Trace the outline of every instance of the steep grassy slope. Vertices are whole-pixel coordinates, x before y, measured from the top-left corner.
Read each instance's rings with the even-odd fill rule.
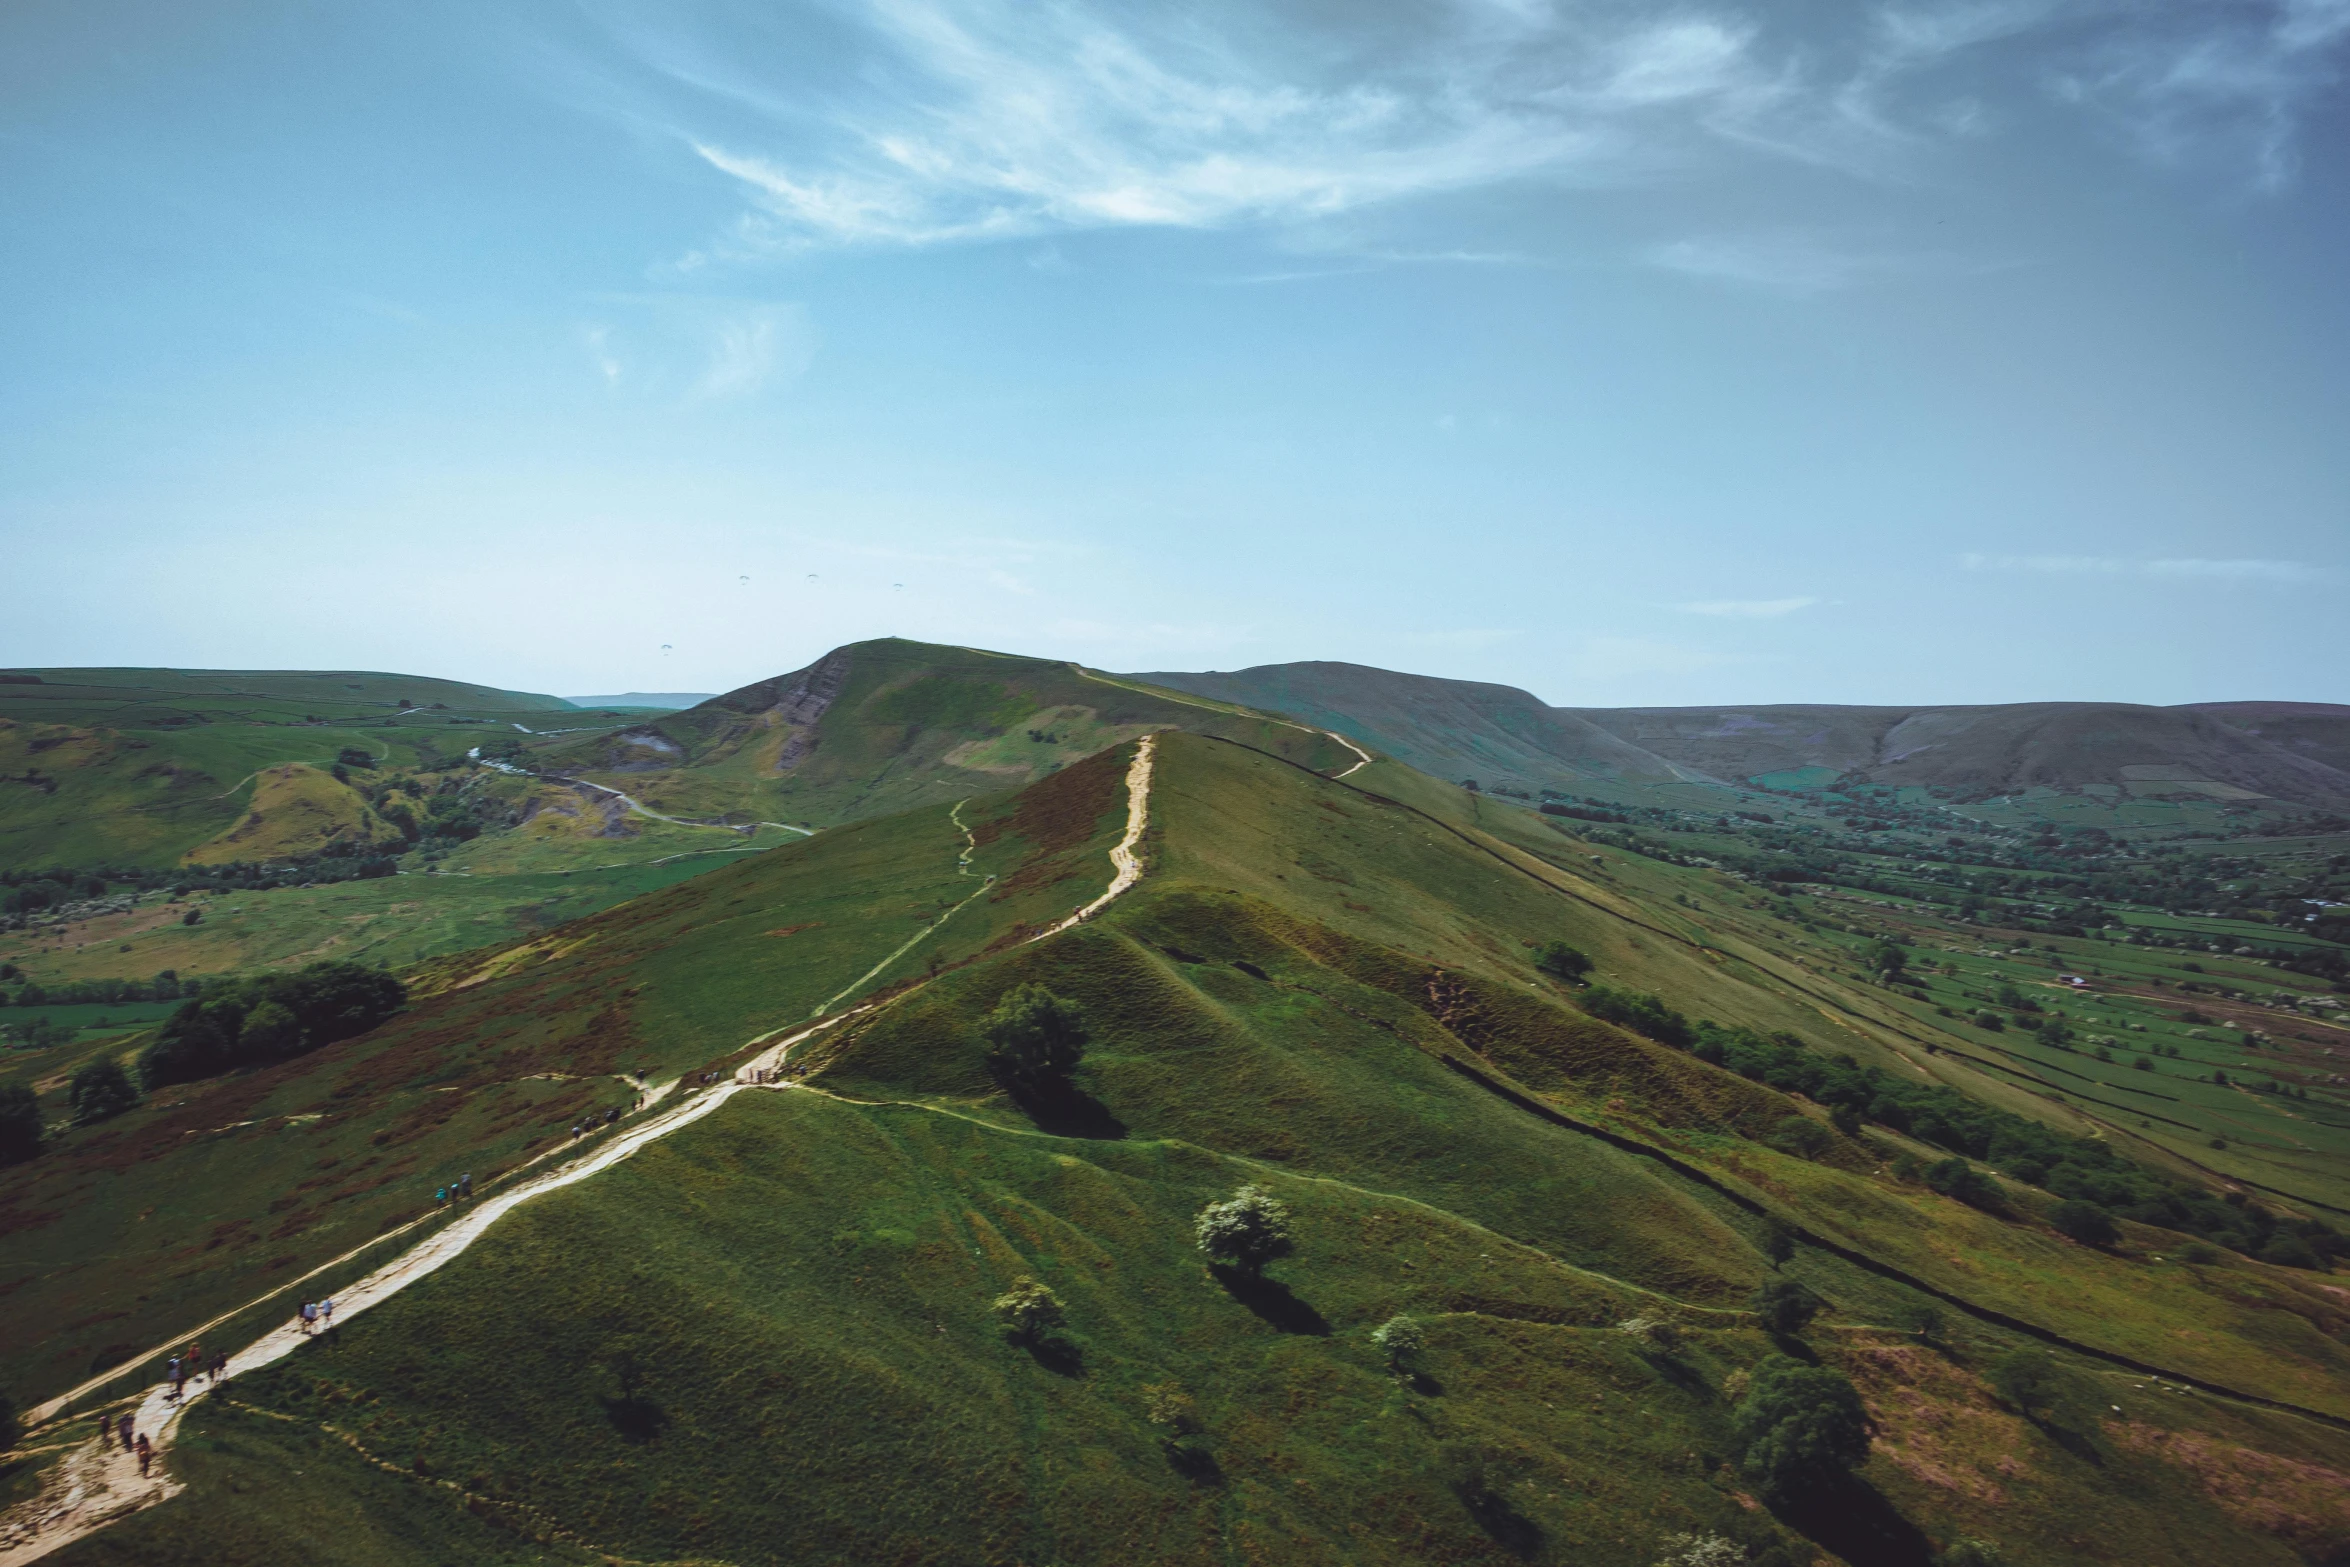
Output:
[[[805,669],[733,691],[689,710],[608,734],[532,748],[528,760],[541,771],[585,778],[621,789],[663,812],[744,821],[768,819],[818,827],[981,791],[1016,787],[1144,732],[1173,727],[1231,736],[1317,768],[1340,770],[1358,758],[1321,734],[1235,709],[1092,674],[1068,663],[890,639],[843,646]]]
[[[755,1036],[789,1027],[1049,922],[1108,878],[1105,851],[1124,819],[1121,755],[1114,751],[1058,774],[1018,799],[935,807],[798,841],[520,943],[443,961],[411,976],[418,997],[408,1012],[373,1033],[276,1066],[171,1088],[119,1119],[66,1133],[33,1162],[0,1173],[0,1222],[12,1333],[0,1345],[0,1382],[23,1402],[53,1393],[427,1211],[436,1185],[469,1170],[483,1183],[552,1147],[580,1114],[635,1105],[634,1073],[658,1082],[715,1065]],[[87,1048],[17,1061],[13,1078],[37,1082],[51,1116],[64,1120],[67,1079]]]
[[[1418,808],[1373,767],[1362,790],[1227,742],[1175,733],[1160,740],[1144,881],[1098,920],[1037,943],[1016,943],[1099,858],[1119,818],[1115,752],[966,811],[975,868],[1000,878],[938,929],[936,974],[807,1050],[808,1086],[746,1093],[623,1166],[525,1207],[465,1258],[191,1416],[188,1495],[78,1546],[62,1562],[417,1561],[415,1540],[503,1530],[483,1559],[984,1562],[1654,1562],[1675,1530],[1720,1531],[1768,1562],[1924,1563],[1957,1536],[1989,1537],[2031,1563],[2290,1563],[2350,1545],[2350,1433],[2331,1425],[2171,1390],[2085,1351],[2067,1358],[2081,1395],[2063,1415],[2023,1420],[1987,1392],[1986,1364],[2036,1330],[2350,1418],[2345,1314],[2308,1276],[2247,1262],[2168,1264],[2177,1236],[2135,1231],[2105,1253],[2055,1238],[2022,1187],[1993,1219],[1893,1175],[1886,1138],[1826,1133],[1814,1159],[1761,1140],[1815,1108],[1594,1019],[1528,962],[1527,944],[1563,934],[1694,1014],[1822,1034],[1837,999],[1771,988],[1764,965],[1650,918],[1622,886],[1566,873],[1486,825]],[[523,1062],[724,1059],[747,1036],[825,1004],[832,981],[955,893],[954,816],[930,807],[768,854],[501,954],[445,965],[405,1036],[410,1052]],[[1832,1302],[1803,1352],[1848,1371],[1868,1399],[1879,1442],[1857,1483],[1810,1506],[1763,1508],[1738,1479],[1728,1409],[1769,1343],[1740,1308],[1773,1267],[1765,1215],[1806,1236],[1781,1266]],[[1095,1038],[1071,1095],[1013,1100],[988,1077],[977,1025],[1002,994],[1030,980],[1083,1005]],[[1297,1214],[1299,1250],[1262,1282],[1204,1267],[1189,1217],[1245,1180],[1267,1185]],[[1068,1305],[1067,1333],[1024,1349],[993,1327],[987,1302],[1021,1275],[1046,1280]],[[1367,1332],[1399,1310],[1429,1321],[1429,1350],[1410,1375],[1387,1370]],[[1687,1347],[1656,1353],[1616,1326],[1636,1314],[1680,1323]],[[1153,1427],[1151,1389],[1188,1395],[1197,1430]],[[1899,1061],[1895,1025],[1858,1010],[1850,1037]],[[1896,1326],[1937,1298],[1948,1321],[1940,1350]],[[759,942],[810,938],[805,966],[746,960]]]

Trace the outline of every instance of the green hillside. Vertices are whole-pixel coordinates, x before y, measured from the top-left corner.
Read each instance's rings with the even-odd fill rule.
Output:
[[[0,871],[72,867],[167,867],[233,828],[250,812],[264,772],[290,764],[323,771],[347,752],[380,767],[444,766],[490,736],[540,728],[596,721],[560,699],[424,677],[362,672],[43,669],[0,672]],[[258,858],[290,847],[271,841],[259,845]]]
[[[910,806],[1018,786],[1116,744],[1168,727],[1233,737],[1313,768],[1338,769],[1358,760],[1347,748],[1311,728],[1050,660],[886,638],[836,649],[812,666],[619,731],[531,746],[522,760],[535,769],[617,788],[662,813],[745,822],[769,819],[817,828]]]
[[[1967,1026],[1852,968],[1863,937],[1699,867],[1571,839],[1545,818],[1381,762],[1338,781],[1231,738],[1163,732],[1155,744],[1141,882],[1088,924],[1025,941],[1102,888],[1125,815],[1130,746],[1115,746],[1018,789],[903,809],[763,853],[521,942],[417,971],[410,1010],[372,1033],[277,1066],[174,1089],[9,1173],[11,1382],[21,1401],[71,1385],[116,1345],[156,1343],[417,1216],[447,1173],[520,1171],[586,1110],[633,1103],[636,1069],[687,1094],[819,1015],[846,1019],[793,1050],[794,1084],[744,1090],[622,1165],[524,1205],[478,1245],[385,1304],[195,1406],[170,1459],[189,1490],[60,1552],[64,1563],[218,1561],[1659,1562],[1676,1534],[1720,1535],[1754,1562],[1924,1563],[1962,1538],[1995,1541],[2009,1562],[2296,1563],[2350,1548],[2350,1318],[2323,1276],[2125,1218],[2109,1245],[2076,1244],[2050,1227],[2057,1194],[2009,1171],[1960,1202],[1918,1173],[1949,1153],[1873,1105],[1854,1119],[1703,1058],[1723,1040],[1828,1073],[1874,1066],[1903,1095],[1950,1083],[2034,1126],[2096,1132],[2080,1111],[1968,1062]],[[1866,1464],[1812,1492],[1767,1491],[1742,1468],[1741,1410],[1782,1351],[1843,1374],[1875,1424]],[[988,1065],[982,1023],[1022,983],[1081,1007],[1091,1042],[1065,1087],[1006,1089]],[[1258,1278],[1202,1259],[1192,1215],[1250,1182],[1288,1205],[1296,1250]],[[1025,1277],[1056,1293],[1066,1324],[1026,1343],[1005,1335],[989,1304]],[[1621,996],[1644,992],[1715,1031],[1664,1043],[1603,1020]],[[1812,1325],[1774,1340],[1748,1310],[1759,1286],[1784,1278],[1826,1301]],[[1991,1385],[2003,1354],[2054,1349],[2053,1394],[2021,1403]],[[1597,962],[1588,988],[1535,967],[1537,945],[1565,939]],[[1425,1348],[1392,1367],[1369,1334],[1398,1313],[1421,1321]],[[2137,1150],[2162,1180],[2195,1173],[2151,1142]]]

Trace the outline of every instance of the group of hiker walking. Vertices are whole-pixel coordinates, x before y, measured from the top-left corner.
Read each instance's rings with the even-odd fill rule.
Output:
[[[473,1196],[473,1178],[469,1172],[455,1180],[437,1189],[435,1194],[436,1208],[450,1206]]]
[[[299,1308],[297,1319],[298,1330],[306,1336],[321,1327],[330,1326],[336,1302],[330,1297],[314,1303],[306,1302]]]
[[[208,1361],[200,1342],[192,1342],[183,1355],[171,1357],[167,1365],[166,1378],[169,1390],[167,1396],[173,1403],[180,1400],[187,1384],[202,1375],[215,1382],[225,1374],[228,1356],[226,1350],[215,1350]]]
[[[136,1455],[142,1479],[148,1476],[153,1454],[152,1444],[145,1433],[134,1433],[133,1415],[126,1411],[118,1419],[102,1413],[99,1417],[99,1439],[103,1447],[110,1447],[118,1439],[124,1451]]]
[[[170,1357],[166,1368],[167,1400],[176,1403],[184,1398],[188,1384],[201,1377],[214,1384],[227,1375],[228,1351],[216,1348],[208,1357],[200,1342],[192,1342],[184,1353]],[[133,1412],[125,1411],[116,1416],[102,1413],[98,1419],[98,1434],[102,1446],[110,1447],[117,1441],[124,1451],[136,1457],[142,1479],[148,1477],[156,1453],[148,1434],[135,1431]]]

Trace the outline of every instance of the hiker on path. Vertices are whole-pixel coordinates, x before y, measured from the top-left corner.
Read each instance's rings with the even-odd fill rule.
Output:
[[[153,1455],[149,1438],[143,1433],[136,1438],[136,1450],[141,1477],[146,1478],[149,1473],[149,1467]]]
[[[216,1384],[227,1372],[228,1356],[226,1350],[216,1350],[211,1363],[209,1379],[212,1384]]]
[[[472,1175],[468,1172],[461,1176],[459,1184],[462,1196],[469,1200],[473,1194]]]
[[[615,1106],[608,1109],[604,1119],[607,1126],[616,1122],[620,1113],[619,1109]]]
[[[102,1411],[98,1417],[98,1434],[102,1449],[110,1449],[113,1441],[113,1417]]]
[[[315,1322],[316,1308],[313,1303],[303,1303],[299,1312],[300,1331],[306,1335],[310,1333]]]
[[[446,1186],[437,1189],[435,1194],[436,1210],[447,1206],[449,1199],[449,1192]]]
[[[133,1433],[133,1415],[126,1411],[119,1416],[118,1432],[122,1446],[127,1453],[134,1448]]]
[[[320,1303],[322,1320],[330,1326],[334,1310],[334,1303],[331,1296]]]
[[[166,1379],[170,1387],[169,1398],[176,1402],[180,1397],[182,1380],[181,1361],[175,1356],[168,1362]]]

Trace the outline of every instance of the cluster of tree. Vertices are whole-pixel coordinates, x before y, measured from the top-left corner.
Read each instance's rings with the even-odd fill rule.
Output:
[[[32,1007],[172,1001],[197,994],[198,981],[182,981],[174,970],[163,970],[150,981],[118,979],[67,981],[46,986],[27,980],[13,995],[13,1005]],[[0,984],[21,977],[13,965],[0,964]]]
[[[406,999],[402,984],[388,973],[345,961],[314,963],[297,972],[206,984],[200,997],[179,1007],[139,1059],[140,1078],[150,1090],[163,1084],[196,1080],[236,1068],[283,1060],[371,1029],[398,1011]]]
[[[1956,1090],[1897,1077],[1858,1064],[1850,1055],[1823,1056],[1791,1032],[1765,1033],[1685,1018],[1653,995],[1629,993],[1593,983],[1576,998],[1584,1011],[1773,1087],[1828,1106],[1839,1128],[1850,1133],[1871,1122],[1950,1151],[1952,1158],[1920,1167],[1915,1173],[1936,1191],[1988,1208],[1999,1206],[1998,1186],[1967,1161],[1982,1161],[2066,1200],[2094,1206],[2108,1216],[2171,1228],[2283,1266],[2324,1267],[2333,1257],[2350,1256],[2350,1241],[2321,1220],[2281,1217],[2233,1192],[2225,1199],[2146,1170],[2102,1142],[2074,1137],[1974,1100]]]
[[[140,893],[167,891],[183,896],[201,892],[227,894],[395,875],[396,862],[367,845],[337,841],[313,856],[286,861],[245,862],[197,867],[67,869],[0,872],[0,915],[30,915],[115,892]]]
[[[0,912],[11,914],[32,913],[104,896],[110,890],[107,881],[96,873],[51,869],[43,872],[0,872]]]

